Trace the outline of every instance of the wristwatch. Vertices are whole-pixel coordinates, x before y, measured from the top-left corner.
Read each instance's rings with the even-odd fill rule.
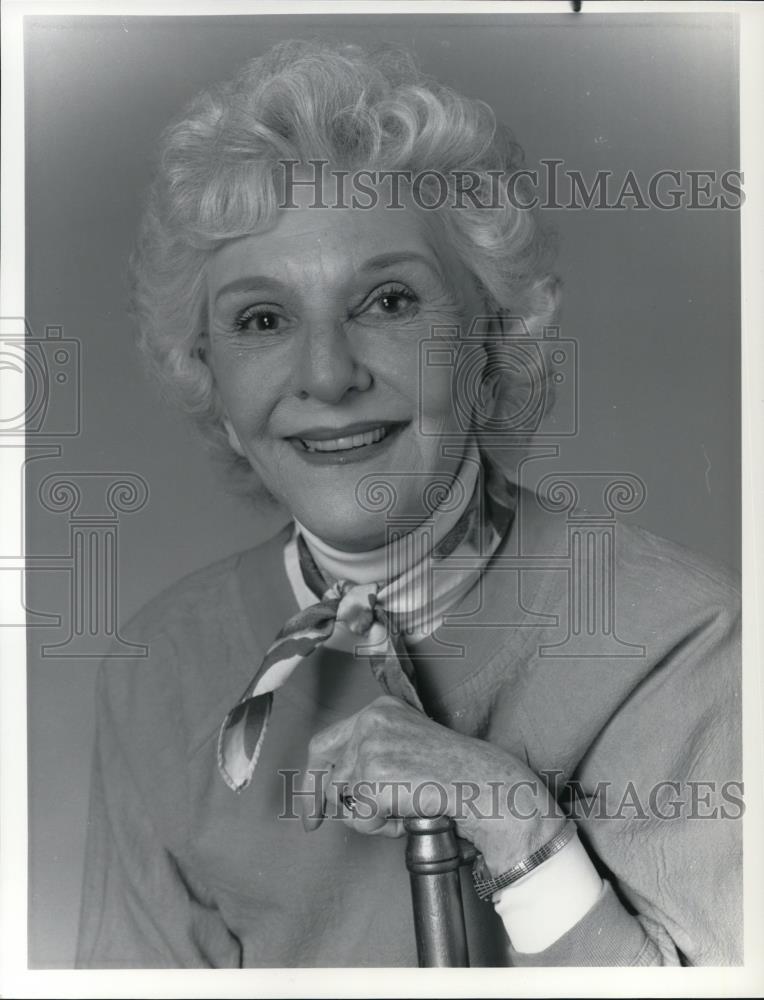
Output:
[[[498,891],[516,882],[533,871],[564,847],[575,836],[577,829],[576,823],[571,818],[557,835],[528,857],[515,865],[507,871],[495,878],[490,875],[482,854],[478,855],[473,865],[472,872],[473,883],[477,894],[480,899],[487,901]]]

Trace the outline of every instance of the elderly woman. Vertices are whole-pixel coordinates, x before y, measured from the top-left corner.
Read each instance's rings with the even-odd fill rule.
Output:
[[[611,558],[619,630],[579,629],[585,647],[563,648],[571,596],[570,545],[555,503],[518,486],[517,453],[529,367],[511,362],[519,325],[534,344],[558,308],[545,237],[521,186],[519,150],[487,108],[423,77],[405,54],[288,42],[249,63],[232,82],[202,93],[167,131],[135,261],[135,298],[144,352],[229,463],[238,487],[258,502],[279,502],[291,516],[287,526],[267,543],[195,573],[146,606],[130,627],[150,651],[138,666],[107,659],[98,677],[98,725],[78,966],[415,966],[413,917],[401,839],[407,817],[446,815],[478,853],[475,884],[463,881],[471,965],[658,965],[734,963],[739,960],[739,663],[735,587],[722,572],[674,544],[621,524]]]

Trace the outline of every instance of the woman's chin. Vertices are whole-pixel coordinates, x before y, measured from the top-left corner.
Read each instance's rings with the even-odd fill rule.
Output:
[[[357,505],[354,511],[343,513],[341,508],[323,516],[317,516],[315,508],[303,517],[296,513],[297,519],[308,531],[339,551],[350,552],[363,552],[378,548],[386,543],[387,524],[383,515],[360,517]]]
[[[413,427],[408,422],[379,442],[363,447],[341,450],[309,451],[298,442],[282,441],[277,462],[273,463],[279,470],[279,481],[270,484],[295,519],[311,532],[329,544],[343,551],[364,551],[384,545],[392,521],[410,523],[412,519],[425,518],[430,512],[426,502],[434,475],[449,480],[452,472],[443,466],[443,460],[429,440],[422,442],[412,433]]]

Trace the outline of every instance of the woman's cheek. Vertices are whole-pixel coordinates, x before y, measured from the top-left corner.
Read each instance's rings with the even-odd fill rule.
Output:
[[[420,433],[426,436],[467,433],[471,424],[470,416],[477,401],[471,398],[479,389],[481,373],[485,363],[485,350],[476,343],[464,343],[463,317],[445,309],[429,311],[423,316],[416,337],[416,350],[409,359],[409,373],[415,372],[416,385],[413,392],[416,397],[416,411]],[[441,335],[434,335],[437,330],[443,331]]]
[[[243,351],[228,357],[215,368],[215,375],[223,405],[245,448],[265,439],[268,433],[268,416],[272,409],[276,380],[266,359],[253,357],[250,353]]]
[[[421,372],[427,376],[419,379],[418,392],[418,421],[420,433],[430,437],[439,436],[449,432],[453,433],[461,430],[455,409],[454,388],[451,366],[434,366]]]

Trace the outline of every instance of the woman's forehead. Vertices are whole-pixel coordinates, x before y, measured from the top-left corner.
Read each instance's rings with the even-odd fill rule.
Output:
[[[336,269],[347,272],[361,269],[367,264],[381,259],[407,256],[429,267],[445,279],[455,265],[441,225],[427,213],[413,206],[395,209],[379,204],[367,209],[358,207],[314,207],[311,194],[295,208],[279,210],[272,226],[268,230],[231,240],[221,245],[212,256],[207,269],[209,285],[215,286],[235,273],[253,271],[278,274],[283,268]]]

